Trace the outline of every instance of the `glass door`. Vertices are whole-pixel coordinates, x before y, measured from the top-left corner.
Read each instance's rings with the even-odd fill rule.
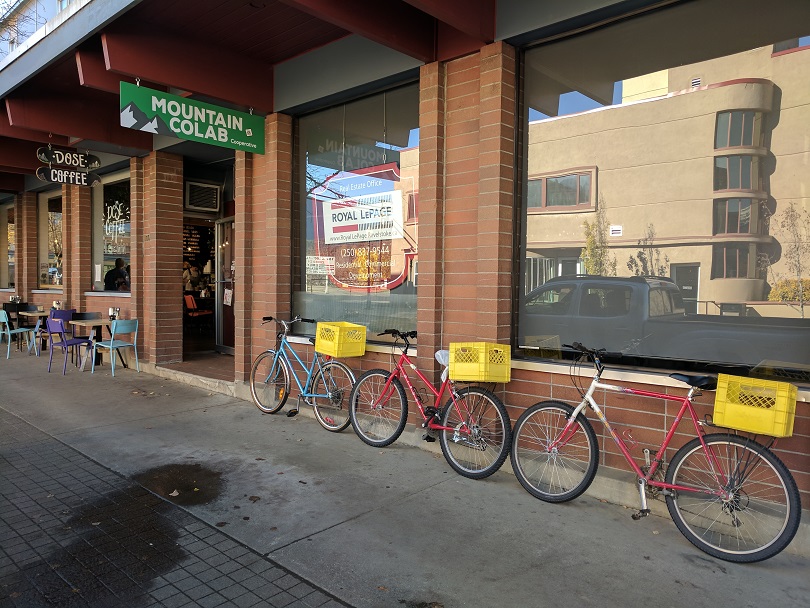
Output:
[[[233,253],[234,249],[234,220],[232,217],[216,221],[216,258],[215,299],[216,351],[234,355],[235,333],[234,298],[234,285],[236,278],[236,271]]]

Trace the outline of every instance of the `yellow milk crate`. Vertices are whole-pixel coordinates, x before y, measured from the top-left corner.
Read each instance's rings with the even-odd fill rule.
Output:
[[[492,343],[476,342],[468,343],[449,343],[449,378],[456,381],[506,383],[510,381],[511,369],[511,362],[510,347]]]
[[[322,354],[340,358],[360,356],[364,355],[366,346],[366,326],[345,322],[318,322],[316,329],[316,337],[315,350]]]
[[[719,374],[713,417],[714,425],[733,429],[776,437],[788,437],[792,435],[796,405],[797,387],[789,383]]]

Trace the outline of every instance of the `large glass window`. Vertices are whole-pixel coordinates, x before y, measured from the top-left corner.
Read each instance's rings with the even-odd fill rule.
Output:
[[[38,210],[38,281],[40,289],[61,288],[63,281],[62,263],[63,255],[63,238],[62,201],[61,192],[57,195],[51,194],[40,194]]]
[[[0,251],[4,251],[4,246],[8,253],[7,257],[0,259],[0,288],[13,288],[15,285],[15,268],[16,240],[14,216],[14,205],[7,205],[5,206],[0,206]]]
[[[347,321],[365,325],[373,332],[392,327],[407,329],[416,327],[416,262],[418,251],[418,85],[409,85],[302,117],[297,122],[297,157],[299,238],[300,243],[293,303],[294,314],[326,321]]]
[[[131,286],[131,214],[129,177],[126,172],[104,177],[101,187],[93,188],[93,290],[105,290],[105,275],[115,268],[117,258],[123,260],[123,267],[128,277],[124,286],[119,279],[117,290],[128,290]],[[109,280],[106,287],[110,287],[116,282]]]
[[[810,49],[794,43],[807,33],[810,4],[774,0],[772,29],[757,28],[757,14],[739,13],[731,24],[720,0],[704,0],[696,13],[685,2],[565,38],[540,42],[521,54],[522,164],[521,230],[515,247],[520,263],[517,315],[518,356],[547,356],[555,351],[542,345],[578,341],[591,347],[626,353],[634,364],[663,368],[718,370],[731,366],[742,373],[766,373],[768,360],[805,369],[810,357],[810,297],[788,287],[799,277],[810,279],[810,177],[803,162],[810,154],[810,140],[801,137],[810,116]],[[720,319],[722,310],[744,305],[747,315]],[[688,43],[678,35],[680,27],[693,33]],[[741,42],[740,27],[757,34]],[[589,173],[579,168],[593,167],[590,183],[580,181]],[[794,51],[774,54],[775,44]],[[689,312],[685,312],[683,294],[689,294]],[[674,268],[691,270],[671,278]],[[755,199],[734,191],[756,192]]]

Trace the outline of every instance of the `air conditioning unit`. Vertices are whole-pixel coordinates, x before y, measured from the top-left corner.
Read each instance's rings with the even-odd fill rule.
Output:
[[[221,187],[217,185],[194,182],[186,182],[184,204],[185,209],[195,211],[202,212],[217,213],[220,209]]]

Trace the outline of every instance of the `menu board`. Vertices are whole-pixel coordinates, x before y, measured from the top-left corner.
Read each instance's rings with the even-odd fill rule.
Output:
[[[214,256],[214,229],[211,227],[191,225],[184,225],[183,232],[183,260],[197,266],[202,270],[208,260],[213,260]]]

